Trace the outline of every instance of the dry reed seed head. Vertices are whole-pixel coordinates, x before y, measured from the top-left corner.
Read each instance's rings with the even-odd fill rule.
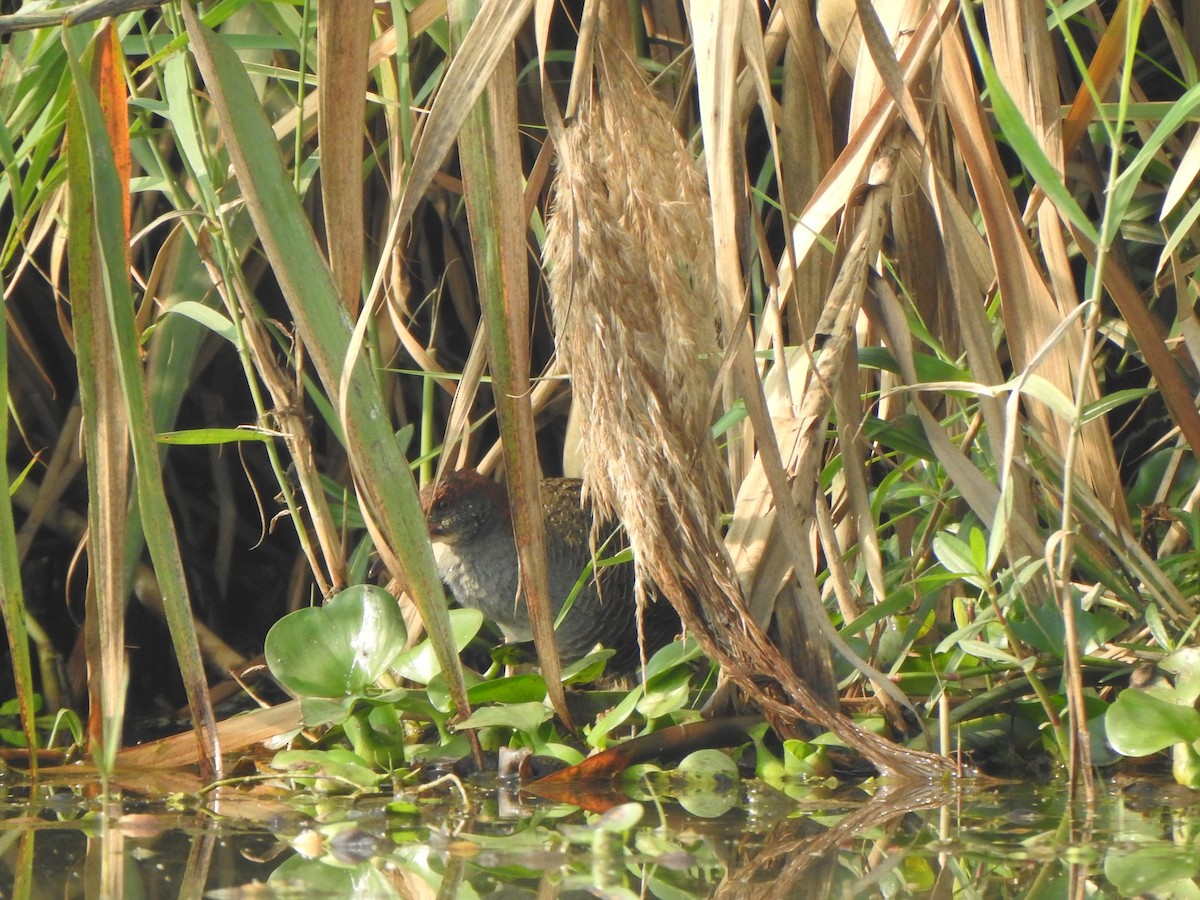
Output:
[[[709,433],[709,405],[719,357],[717,300],[709,201],[703,177],[666,112],[629,59],[600,45],[597,90],[584,104],[560,143],[545,249],[559,356],[570,371],[587,452],[583,482],[601,517],[616,514],[625,524],[637,560],[638,577],[649,576],[671,595],[708,576],[712,557],[723,557],[716,519],[727,477]],[[703,551],[689,559],[680,559],[677,549],[691,542]]]

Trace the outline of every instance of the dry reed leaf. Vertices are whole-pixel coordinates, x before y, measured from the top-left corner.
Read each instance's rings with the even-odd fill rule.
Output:
[[[849,116],[849,128],[852,133],[865,121],[879,96],[886,93],[898,102],[902,102],[902,95],[884,86],[888,78],[879,62],[880,53],[895,59],[898,39],[906,42],[908,31],[916,26],[916,17],[911,3],[888,3],[878,8],[867,6],[864,12],[862,0],[854,0],[855,14],[861,36],[854,67],[850,73],[852,88]]]
[[[1200,133],[1192,135],[1186,150],[1177,165],[1165,194],[1160,214],[1160,219],[1166,219],[1186,194],[1200,173]]]
[[[368,60],[373,0],[344,0],[338,4],[317,5],[318,81],[322,87],[318,105],[318,130],[320,150],[322,203],[330,264],[342,302],[351,316],[356,315],[361,299],[361,280],[364,257],[363,191],[362,174],[363,119],[368,77]]]
[[[834,484],[834,507],[840,506],[843,497],[848,503],[852,516],[838,516],[838,533],[843,546],[859,545],[868,579],[877,602],[886,596],[882,567],[882,558],[875,530],[866,476],[867,453],[854,424],[862,421],[861,397],[870,387],[844,376],[834,389],[834,402],[838,411],[837,420],[843,463],[840,480]],[[859,101],[861,96],[874,97],[875,91],[884,91],[893,98],[920,145],[927,144],[927,131],[921,113],[903,76],[896,55],[897,48],[903,46],[904,36],[917,27],[925,4],[894,4],[886,8],[887,20],[881,20],[873,7],[861,0],[855,0],[863,39],[851,107],[851,128],[857,109],[866,109]],[[859,328],[859,341],[867,346],[874,343],[868,329]],[[847,347],[846,370],[858,373],[852,351]],[[840,555],[837,546],[826,546],[826,559]],[[893,191],[893,198],[905,198],[907,193]],[[893,213],[901,199],[892,199]],[[865,91],[859,95],[860,77]]]
[[[853,73],[858,63],[862,39],[862,30],[854,0],[818,0],[815,7],[815,16],[820,28],[839,63],[846,73]]]
[[[780,441],[779,445],[784,451],[786,464],[793,473],[799,473],[795,480],[796,485],[815,483],[816,473],[814,466],[820,453],[820,442],[814,439],[815,423],[822,421],[825,413],[810,402],[839,377],[836,371],[830,370],[812,382],[819,390],[802,390],[795,396],[802,396],[813,411],[809,416],[802,415],[805,424],[797,430],[798,438],[789,442]],[[906,82],[923,77],[920,68],[914,61],[922,59],[932,51],[938,31],[948,19],[950,7],[944,4],[936,10],[936,16],[930,10],[914,29],[914,38],[905,53],[905,66],[884,80],[895,86],[895,92],[903,97],[907,95]],[[803,593],[813,627],[820,627],[843,655],[871,677],[880,688],[898,703],[907,703],[906,698],[848,648],[828,623],[814,585]],[[845,303],[855,290],[861,291],[863,280],[862,255],[864,248],[860,247],[856,252],[860,254],[854,265],[844,266],[833,289],[844,299],[827,302],[826,311],[843,309],[853,319],[858,300]],[[859,135],[851,135],[850,146],[873,147],[877,130],[882,126],[884,111],[889,109],[890,94],[879,99],[863,126],[861,140]],[[751,537],[738,524],[745,521],[735,509],[735,519],[730,531],[730,544],[735,547]],[[796,491],[804,496],[796,497],[800,510],[812,509],[816,499],[808,489],[796,487]],[[888,47],[875,50],[873,55],[884,60],[894,59],[893,51]],[[761,535],[770,525],[770,517],[764,522],[757,522],[748,527]],[[792,532],[800,533],[802,525],[785,525],[782,534],[790,541]],[[823,334],[838,332],[845,324],[844,320],[839,326],[818,326],[817,331]],[[756,618],[760,618],[766,613],[756,605],[762,600],[762,593],[754,591]],[[822,358],[835,360],[838,356],[825,345],[822,350]],[[781,272],[781,292],[786,281],[788,269],[784,267]],[[835,183],[828,176],[820,191]],[[812,578],[812,571],[806,571],[800,578]],[[757,440],[764,442],[770,440],[760,433]],[[855,273],[847,279],[843,277],[847,271]],[[912,109],[915,105],[908,101],[905,108]],[[836,552],[836,548],[826,548],[827,552]],[[798,244],[800,228],[795,233]],[[815,200],[808,207],[814,208]],[[747,559],[739,561],[743,566]],[[793,547],[793,556],[798,551]]]
[[[254,710],[227,718],[217,723],[216,731],[223,752],[233,752],[300,728],[303,724],[299,700],[291,700],[272,707]],[[126,771],[142,769],[177,768],[194,765],[201,759],[194,733],[188,732],[120,750],[116,757],[117,769]]]
[[[803,262],[817,241],[817,237],[846,205],[852,194],[863,182],[864,176],[893,120],[896,104],[889,93],[878,97],[861,126],[852,132],[845,148],[823,178],[792,230],[791,251],[794,255],[791,265],[780,265],[779,294],[790,299],[793,295],[791,273],[793,267]],[[923,77],[925,69],[943,33],[959,7],[955,0],[939,0],[930,6],[909,39],[905,50],[900,57],[901,71],[906,84]],[[829,42],[834,47],[839,46],[841,33]]]
[[[1040,144],[1044,153],[1062,175],[1064,168],[1059,96],[1049,33],[1046,28],[1044,12],[1027,5],[985,0],[990,45],[999,75]],[[1021,322],[1022,328],[1010,328],[1007,337],[1016,367],[1024,368],[1058,324],[1078,305],[1079,299],[1057,210],[1042,203],[1038,211],[1040,250],[1050,282],[1049,289],[1025,254],[1026,243],[1023,237],[1018,241],[1023,255],[1015,261],[1025,277],[1007,279],[1008,267],[1001,264],[998,272],[1005,322]],[[1080,471],[1097,494],[1111,507],[1113,517],[1129,524],[1111,439],[1104,419],[1096,418],[1080,429]],[[1063,333],[1063,340],[1044,356],[1038,371],[1068,396],[1075,396],[1077,379],[1085,381],[1084,403],[1095,401],[1100,392],[1092,370],[1077,371],[1083,338],[1083,322]],[[1052,435],[1060,453],[1066,450],[1071,425],[1040,404],[1026,401],[1030,417]],[[1013,225],[1006,214],[1002,227]]]
[[[752,426],[752,437],[760,450],[751,461],[748,476],[754,476],[764,450],[774,455],[777,436],[764,408],[757,369],[749,357],[749,342],[737,322],[744,295],[739,249],[733,236],[738,234],[745,214],[742,110],[747,104],[739,101],[738,47],[757,47],[757,21],[747,16],[748,4],[711,5],[692,19],[700,113],[710,196],[715,253],[716,293],[732,368],[731,389],[744,397],[750,413],[746,433]],[[794,652],[789,662],[778,658],[778,650],[767,642],[761,630],[749,632],[741,647],[732,648],[741,659],[722,660],[724,676],[736,682],[751,672],[787,672],[787,677],[801,676],[810,696],[791,689],[801,709],[836,696],[828,643],[821,640],[822,633],[850,659],[859,662],[832,627],[817,595],[807,588],[798,594],[803,603],[798,615],[782,609],[774,621],[780,629],[781,647],[808,648],[808,652]],[[734,588],[734,583],[723,574],[714,581],[723,587],[739,618],[753,623],[760,630],[768,621],[774,604],[763,597],[761,610],[751,610]],[[759,76],[752,83],[757,86],[769,133],[774,133],[770,95]],[[785,497],[784,468],[775,455],[767,459],[774,468],[773,494]],[[812,577],[811,564],[785,539],[791,561],[808,578]],[[768,573],[768,581],[757,582],[779,593],[779,582]],[[775,517],[769,514],[755,528],[770,529]],[[733,547],[746,536],[731,532]],[[722,606],[721,596],[713,596],[708,605]],[[756,55],[751,48],[745,55],[753,61]],[[781,630],[791,622],[795,632]],[[732,560],[726,564],[736,572]]]
[[[481,322],[474,338],[454,394],[443,435],[443,451],[440,455],[437,471],[438,479],[447,469],[456,470],[466,465],[469,455],[470,415],[474,408],[476,398],[486,372],[488,344],[486,322]],[[459,450],[456,460],[452,451],[457,445]],[[490,470],[480,468],[485,472]]]
[[[394,247],[400,234],[406,229],[416,209],[455,143],[466,119],[503,56],[511,49],[514,37],[529,15],[533,0],[498,0],[484,5],[453,59],[422,128],[395,212],[382,245],[385,249]],[[367,307],[374,306],[390,269],[388,253],[384,252],[368,293]]]
[[[990,127],[982,113],[960,34],[950,33],[944,43],[942,75],[947,109],[956,144],[967,168],[988,236],[1006,321],[1021,323],[1021,328],[1009,328],[1008,343],[1015,367],[1023,370],[1066,315],[1055,303],[1033,258],[999,160]],[[1082,337],[1079,327],[1063,333],[1066,349],[1059,348],[1044,357],[1037,372],[1069,396],[1074,396],[1072,371]],[[1114,506],[1118,505],[1119,481],[1109,445],[1106,463],[1102,441],[1091,441],[1086,470],[1088,482]],[[1070,426],[1038,402],[1029,402],[1027,407],[1043,430],[1055,435],[1055,445],[1065,448]],[[1098,419],[1091,424],[1106,438],[1106,429]]]
[[[883,556],[879,543],[871,501],[871,491],[866,472],[873,460],[861,436],[860,425],[866,417],[862,404],[862,387],[854,374],[860,372],[853,347],[847,347],[845,373],[833,390],[839,444],[842,460],[841,474],[833,492],[835,507],[844,498],[848,508],[845,515],[835,517],[842,534],[842,545],[847,547],[858,546],[874,602],[882,602],[890,593],[884,580]],[[834,547],[826,547],[825,559],[842,559],[842,554]]]
[[[790,36],[783,66],[782,108],[779,116],[778,155],[780,194],[784,215],[804,208],[835,158],[832,114],[823,75],[826,65],[826,51],[806,12],[795,9],[796,3],[790,0],[782,5]],[[791,274],[795,302],[787,307],[791,316],[789,331],[796,342],[805,342],[811,337],[828,285],[828,268],[823,257],[812,253]],[[827,226],[820,237],[828,239],[833,237],[833,226]],[[778,264],[788,265],[790,253]],[[762,334],[771,335],[765,328]]]
[[[1175,423],[1194,452],[1200,452],[1200,416],[1192,397],[1192,389],[1164,340],[1162,325],[1148,309],[1133,278],[1126,268],[1111,260],[1104,270],[1104,285],[1142,352]],[[1096,261],[1096,248],[1084,236],[1072,232],[1084,258],[1094,267]]]
[[[785,545],[775,533],[774,499],[760,461],[747,471],[739,485],[725,542],[748,607],[756,622],[765,629],[768,625],[777,595],[793,563]],[[780,348],[778,359],[783,361],[768,368],[763,379],[763,391],[769,414],[776,426],[776,439],[781,447],[794,444],[799,426],[796,414],[799,398],[808,379],[811,356],[806,345]]]
[[[924,212],[910,212],[920,203],[931,212],[938,235],[928,237],[928,246],[906,246],[906,252],[898,252],[895,266],[919,303],[921,276],[912,270],[943,272],[948,282],[947,310],[944,317],[927,316],[925,321],[944,339],[960,338],[971,370],[980,383],[1001,384],[1004,376],[985,309],[985,298],[996,277],[994,261],[953,181],[960,156],[954,152],[952,141],[940,119],[921,129],[938,138],[919,146],[908,142],[903,149],[909,171],[920,174],[924,198],[906,198],[893,203],[893,210],[901,209],[898,230],[898,249],[904,246],[905,224],[915,218],[924,223]],[[918,411],[936,454],[964,489],[971,506],[980,514],[995,510],[999,497],[993,497],[987,479],[953,446],[922,399]],[[1036,543],[1026,539],[1037,533],[1029,474],[1019,467],[1012,470],[1005,489],[1012,495],[1011,516],[1018,521],[1012,528],[1024,538],[1013,545],[1016,557],[1038,552]],[[1005,449],[1018,453],[1022,439],[1020,431],[1011,429],[1001,400],[982,393],[977,398],[987,428],[985,434],[994,459],[1004,459]],[[915,345],[904,316],[896,316],[888,325],[889,343],[897,353],[897,341],[903,341],[903,353],[909,357],[907,368],[902,361],[903,383],[917,384],[909,349]],[[939,265],[929,266],[929,259],[938,261]],[[947,326],[938,329],[938,320]],[[1030,589],[1039,593],[1038,584]]]
[[[273,123],[272,130],[280,141],[296,130],[302,120],[307,125],[306,132],[314,125],[320,102],[321,88],[319,83],[307,94],[301,107],[289,110]],[[426,0],[408,14],[407,33],[410,40],[426,30],[432,25],[445,19],[446,11],[446,0]],[[373,69],[384,60],[395,55],[398,47],[398,38],[394,27],[388,29],[370,44],[367,61],[367,71]]]
[[[564,397],[567,380],[557,359],[551,359],[549,365],[535,381],[530,398],[531,406],[535,417],[541,415]],[[484,473],[493,471],[500,461],[503,443],[498,439],[482,456],[477,468]],[[566,462],[566,454],[564,450],[564,475],[578,476],[578,469],[572,471],[568,469]]]
[[[1129,7],[1130,2],[1140,3],[1138,18],[1144,16],[1152,0],[1121,0],[1108,24],[1099,23],[1102,35],[1088,70],[1088,77],[1094,89],[1082,83],[1065,118],[1062,141],[1064,150],[1070,154],[1084,136],[1095,112],[1095,100],[1097,96],[1104,96],[1120,68],[1125,56]],[[1030,207],[1044,198],[1039,194],[1030,197]],[[1172,29],[1166,28],[1168,35],[1172,37]]]

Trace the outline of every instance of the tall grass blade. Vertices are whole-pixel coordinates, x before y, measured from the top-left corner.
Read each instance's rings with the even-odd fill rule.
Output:
[[[499,61],[489,83],[465,122],[459,141],[464,185],[477,277],[489,341],[489,356],[504,452],[523,590],[539,660],[553,705],[565,722],[572,722],[561,682],[561,665],[555,640],[546,555],[546,542],[539,488],[541,475],[534,418],[530,401],[529,298],[525,233],[527,221],[521,188],[524,180],[521,165],[516,102],[516,68],[514,51],[510,49]],[[480,10],[477,0],[454,0],[448,5],[453,36],[461,42]]]
[[[125,618],[129,589],[125,560],[128,518],[130,464],[129,438],[130,424],[120,378],[118,354],[108,316],[103,251],[99,241],[87,131],[76,90],[68,109],[69,276],[87,468],[88,502],[89,579],[84,627],[89,670],[88,685],[89,701],[88,738],[99,769],[109,774],[123,729],[128,671],[125,636]],[[115,76],[116,36],[111,27],[103,27],[90,44],[91,85],[100,100],[109,143],[113,148],[117,189],[125,200],[104,225],[118,225],[117,238],[110,246],[122,252],[112,268],[128,271],[129,209],[128,199],[129,155],[124,84]]]
[[[36,772],[37,761],[36,754],[34,690],[28,633],[25,622],[26,614],[8,471],[6,467],[6,474],[0,485],[0,613],[3,617],[20,713],[22,729],[27,745],[31,751],[30,759],[31,771]],[[0,314],[0,396],[5,400],[6,410],[0,417],[0,446],[8,446],[9,415],[8,346],[7,318]]]
[[[85,55],[84,35],[74,28],[63,31],[89,157],[100,270],[107,309],[107,326],[112,330],[119,379],[128,415],[136,475],[136,488],[145,537],[163,594],[164,607],[198,739],[204,748],[207,768],[217,773],[221,769],[214,717],[192,618],[192,611],[175,532],[164,489],[162,467],[154,435],[140,360],[140,345],[133,316],[133,302],[127,270],[121,218],[124,197],[102,111],[81,61]],[[106,733],[101,768],[111,764],[121,737]]]
[[[393,436],[378,383],[363,359],[348,359],[351,324],[283,163],[276,140],[240,59],[219,36],[201,24],[190,4],[182,7],[194,54],[214,104],[246,204],[307,349],[344,425],[347,448],[356,482],[378,548],[393,573],[402,575],[423,618],[458,712],[468,714],[465,684],[452,637],[443,592],[437,575],[415,484]]]

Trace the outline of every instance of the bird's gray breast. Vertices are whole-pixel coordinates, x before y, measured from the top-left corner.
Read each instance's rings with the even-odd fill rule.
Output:
[[[460,555],[452,543],[434,543],[434,553],[439,574],[459,605],[478,609],[498,625],[508,641],[513,642],[532,640],[527,613],[523,601],[517,598],[517,577],[515,548],[511,540],[505,541],[501,534],[476,541],[470,553]]]

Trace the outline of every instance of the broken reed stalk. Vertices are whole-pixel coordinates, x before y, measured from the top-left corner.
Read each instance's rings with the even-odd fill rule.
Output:
[[[710,432],[710,401],[720,358],[710,205],[705,182],[662,106],[644,83],[636,67],[619,51],[601,41],[597,49],[595,87],[561,138],[545,249],[558,354],[570,372],[587,452],[582,477],[601,519],[615,514],[626,526],[636,560],[640,618],[647,580],[662,590],[705,650],[786,737],[805,719],[835,733],[887,774],[929,779],[946,771],[945,759],[906,750],[863,729],[825,704],[795,672],[750,615],[720,533],[718,514],[728,492],[726,474]]]

